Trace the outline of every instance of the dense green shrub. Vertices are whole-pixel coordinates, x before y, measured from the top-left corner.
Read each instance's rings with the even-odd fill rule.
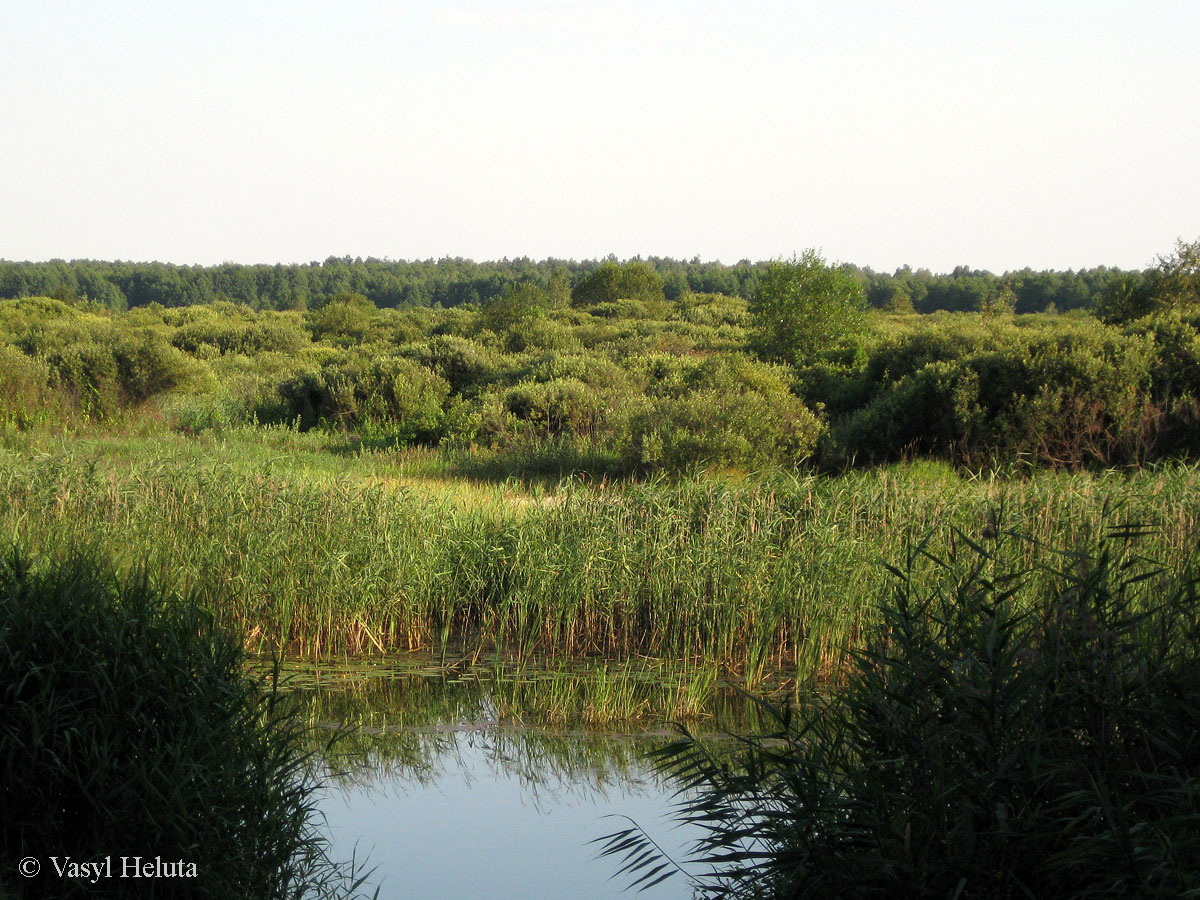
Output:
[[[706,359],[683,374],[674,390],[664,389],[645,411],[633,417],[627,453],[634,464],[643,468],[679,471],[694,467],[733,466],[752,468],[778,464],[793,466],[810,456],[823,426],[814,414],[790,391],[780,371],[742,356],[720,355]]]
[[[1030,573],[1002,568],[995,521],[978,544],[959,534],[959,552],[943,562],[916,548],[896,575],[895,589],[842,687],[792,710],[771,708],[777,728],[769,734],[740,739],[736,762],[688,735],[656,756],[660,769],[684,782],[679,817],[704,829],[695,860],[716,868],[693,879],[712,896],[743,898],[1054,898],[1184,898],[1200,892],[1200,586],[1195,568],[1162,574],[1124,547],[1104,546],[1042,556],[1049,588],[1035,591]],[[669,876],[674,869],[634,826],[607,837],[606,851],[628,855],[625,868],[645,882]],[[918,571],[932,566],[939,578],[932,589],[917,591]]]
[[[522,323],[543,316],[554,303],[551,293],[535,284],[528,282],[512,286],[484,303],[480,311],[478,322],[480,327],[499,333],[509,330]]]
[[[990,342],[979,333],[923,333],[882,346],[873,353],[854,388],[865,402],[856,409],[847,409],[845,400],[833,408],[840,413],[821,448],[823,463],[891,461],[907,454],[941,456],[976,465],[1023,460],[1056,466],[1107,465],[1140,462],[1154,455],[1159,423],[1148,409],[1156,356],[1151,339],[1084,322],[1068,329],[995,331]],[[832,394],[831,386],[817,384],[818,388]]]
[[[295,422],[304,429],[321,424],[344,429],[369,428],[379,434],[404,443],[435,440],[440,437],[450,386],[445,380],[413,360],[395,356],[374,359],[354,358],[329,364],[319,369],[304,371],[281,383],[278,389],[283,402],[281,415],[284,421]]]
[[[1155,357],[1151,373],[1151,392],[1156,401],[1161,402],[1176,396],[1200,397],[1200,315],[1194,313],[1189,316],[1176,312],[1143,318],[1127,327],[1126,332],[1132,335],[1150,334],[1154,343]]]
[[[842,328],[862,275],[812,256],[762,272],[753,330],[747,300],[722,294],[675,292],[669,303],[656,296],[603,298],[583,308],[567,306],[562,277],[549,289],[530,279],[499,286],[477,307],[377,309],[361,295],[330,289],[308,313],[264,311],[229,302],[174,308],[151,303],[120,313],[45,297],[0,301],[0,344],[20,352],[3,356],[12,388],[3,415],[23,427],[38,422],[168,423],[187,432],[258,422],[388,431],[382,439],[506,447],[552,438],[560,450],[586,419],[587,453],[616,454],[627,469],[791,465],[803,458],[829,470],[926,455],[975,468],[1026,464],[1062,467],[1132,465],[1167,457],[1200,455],[1200,315],[1189,306],[1109,327],[1086,315],[868,314],[849,332],[800,341],[798,329]],[[764,340],[793,348],[771,375],[828,425],[812,458],[806,437],[788,450],[777,430],[755,424],[774,418],[794,424],[798,401],[772,388],[699,384],[697,373],[705,359],[752,359],[751,348],[768,353]],[[587,385],[586,412],[564,416],[568,398],[505,402],[511,388],[571,378]],[[368,362],[400,356],[448,383],[449,396],[414,369],[399,379],[369,368]],[[1038,273],[1017,273],[1010,287],[1026,302]],[[951,278],[964,290],[988,280],[966,271]],[[922,277],[897,274],[914,291]],[[34,388],[44,365],[49,369],[45,388]],[[601,267],[611,282],[621,265]],[[1004,283],[986,288],[999,298]]]
[[[311,342],[309,336],[289,323],[278,320],[237,321],[215,319],[208,321],[196,321],[185,324],[176,330],[170,341],[173,346],[186,352],[202,356],[229,354],[233,353],[252,356],[267,352],[295,353]]]
[[[10,424],[20,428],[26,428],[41,423],[53,422],[61,419],[66,411],[62,396],[51,388],[53,376],[51,369],[43,360],[30,357],[10,345],[0,344],[0,424]]]
[[[622,264],[612,260],[606,260],[579,280],[571,290],[572,304],[578,307],[589,307],[604,303],[614,303],[620,300],[632,300],[650,304],[656,309],[665,310],[666,306],[662,277],[645,262],[633,261]]]
[[[0,303],[0,332],[10,346],[44,363],[51,373],[50,386],[59,394],[60,406],[79,410],[87,417],[103,419],[139,405],[155,396],[205,380],[205,368],[170,345],[161,319],[151,313],[148,320],[152,325],[138,324],[103,313],[72,307],[55,300],[37,298]]]
[[[1145,316],[1177,311],[1194,311],[1200,307],[1200,240],[1188,244],[1179,239],[1174,253],[1167,257],[1160,257],[1157,266],[1142,273],[1117,279],[1100,296],[1093,311],[1103,321],[1113,324],[1128,322]]]
[[[564,434],[595,437],[603,424],[604,399],[598,392],[580,380],[572,378],[558,378],[540,382],[524,381],[510,388],[504,394],[504,408],[519,422],[538,437],[552,437]]]
[[[45,297],[26,297],[18,299],[0,301],[0,340],[15,342],[27,335],[40,332],[58,323],[75,321],[88,314],[82,309],[59,300]],[[37,346],[27,348],[34,353],[43,348]],[[99,321],[99,316],[91,315],[90,320]]]
[[[701,325],[717,326],[726,325],[748,327],[751,321],[747,302],[743,298],[719,294],[686,292],[675,302],[676,314],[685,321]]]
[[[772,263],[760,280],[758,290],[749,307],[753,322],[753,345],[764,359],[780,362],[803,362],[852,335],[861,327],[863,310],[866,304],[864,290],[858,278],[844,266],[828,265],[816,250],[807,250],[801,257]]]
[[[438,335],[428,341],[405,345],[398,350],[402,355],[413,359],[435,372],[449,384],[455,394],[472,394],[503,376],[506,369],[506,361],[502,355],[470,339],[453,335]]]
[[[338,346],[351,346],[363,342],[378,318],[379,312],[374,304],[361,294],[346,293],[339,296],[307,314],[307,320],[315,340],[326,340]]]
[[[599,354],[546,352],[531,358],[519,373],[521,380],[546,381],[562,378],[575,378],[603,392],[610,400],[633,390],[630,374],[618,362]]]
[[[347,875],[326,857],[326,842],[316,829],[315,783],[301,745],[306,733],[273,690],[246,676],[241,645],[190,602],[152,588],[144,576],[120,578],[99,562],[78,555],[59,565],[37,565],[11,551],[0,562],[0,808],[0,896],[19,898],[120,897],[243,898],[255,900],[353,894]],[[122,856],[182,864],[179,876],[166,879],[120,877]],[[50,856],[83,863],[113,859],[113,876],[91,882],[57,875]],[[40,876],[20,877],[17,862],[29,856],[41,862]],[[186,877],[186,864],[194,865],[194,877]]]
[[[573,352],[582,352],[582,344],[571,328],[556,318],[538,316],[524,319],[516,323],[504,333],[502,347],[504,351],[511,354],[544,351]]]

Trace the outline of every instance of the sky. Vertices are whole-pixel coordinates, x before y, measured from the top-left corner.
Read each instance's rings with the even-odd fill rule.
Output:
[[[597,0],[338,1],[0,0],[0,259],[151,259],[184,264],[303,262],[345,255],[388,259],[655,256],[735,262],[786,257],[817,247],[826,258],[889,271],[905,264],[944,273],[959,265],[993,270],[1145,267],[1200,234],[1200,8],[1196,0],[783,0],[601,2]]]

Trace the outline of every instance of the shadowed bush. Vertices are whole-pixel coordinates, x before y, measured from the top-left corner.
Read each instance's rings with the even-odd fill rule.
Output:
[[[0,896],[29,898],[102,897],[263,898],[348,897],[357,889],[351,870],[328,860],[325,841],[315,826],[314,781],[307,755],[298,750],[307,730],[276,695],[245,675],[242,649],[190,602],[163,594],[138,577],[121,579],[90,558],[75,556],[58,566],[36,566],[12,550],[0,563],[0,716]],[[195,864],[195,877],[123,878],[121,856]],[[94,883],[57,876],[51,856],[83,863],[112,858],[113,874]],[[42,863],[39,877],[19,878],[17,860],[32,856]]]

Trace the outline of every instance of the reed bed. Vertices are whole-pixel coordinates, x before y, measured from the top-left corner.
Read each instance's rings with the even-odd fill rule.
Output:
[[[546,493],[517,490],[512,484],[473,487],[469,498],[387,482],[375,459],[366,478],[354,459],[346,459],[343,473],[308,478],[282,457],[247,457],[245,448],[177,449],[156,456],[152,440],[124,459],[82,449],[0,456],[1,532],[44,554],[89,545],[127,568],[144,563],[164,582],[202,598],[224,624],[237,628],[251,648],[313,656],[440,648],[450,643],[523,657],[654,657],[724,667],[753,687],[771,672],[790,669],[800,678],[837,671],[887,591],[889,575],[881,562],[900,560],[916,541],[929,536],[929,551],[947,555],[963,538],[984,542],[999,528],[1014,530],[1030,540],[1005,542],[1006,566],[1032,562],[1038,542],[1067,548],[1120,521],[1152,524],[1141,551],[1168,564],[1184,559],[1200,537],[1200,469],[1179,465],[1127,474],[1038,474],[1026,479],[961,478],[946,467],[921,463],[834,476],[777,476],[732,483],[703,479],[598,485],[567,481]]]

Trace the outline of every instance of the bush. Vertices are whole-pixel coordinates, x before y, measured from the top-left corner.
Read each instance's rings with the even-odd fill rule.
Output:
[[[571,291],[572,305],[579,307],[586,307],[623,300],[642,301],[657,310],[666,311],[667,307],[663,290],[663,279],[647,262],[633,261],[622,264],[612,260],[606,260],[578,281]]]
[[[816,251],[808,250],[799,258],[771,263],[760,281],[757,292],[749,307],[754,327],[754,343],[763,359],[780,362],[802,362],[851,337],[861,328],[863,310],[866,304],[864,289],[856,276],[845,267],[828,265]]]
[[[309,336],[293,326],[291,321],[275,319],[262,321],[201,321],[191,322],[180,327],[170,339],[173,346],[186,352],[202,356],[235,353],[252,356],[267,352],[297,353],[310,343]]]
[[[13,347],[0,343],[0,425],[11,424],[19,428],[26,428],[35,424],[59,419],[65,411],[62,399],[50,386],[52,378],[51,370],[43,360],[30,357]]]
[[[708,358],[684,374],[677,390],[662,393],[645,411],[632,417],[628,453],[631,463],[642,468],[681,471],[695,467],[721,466],[760,467],[774,464],[794,467],[811,454],[823,427],[818,419],[789,389],[779,369],[752,361],[744,357],[719,355]]]
[[[604,398],[584,382],[571,378],[562,378],[543,382],[523,382],[507,390],[504,395],[504,408],[531,432],[539,437],[552,437],[565,434],[595,437],[604,420]]]
[[[715,326],[727,325],[745,327],[751,323],[747,302],[744,298],[718,294],[685,292],[675,303],[677,315],[683,320],[692,324]]]
[[[468,396],[479,392],[489,383],[502,377],[505,370],[504,359],[500,354],[469,339],[452,335],[437,335],[427,342],[405,345],[398,350],[399,354],[413,359],[435,372],[449,384],[453,393]]]
[[[102,564],[79,555],[58,566],[35,566],[14,550],[0,564],[0,794],[5,813],[0,828],[0,895],[23,898],[106,897],[271,898],[351,895],[347,872],[329,861],[324,840],[315,828],[314,781],[300,745],[306,733],[276,694],[246,675],[241,647],[194,604],[158,591],[143,577],[120,578]],[[121,856],[195,864],[195,877],[136,879],[118,877]],[[80,862],[113,859],[114,876],[93,883],[56,876],[51,855]],[[18,860],[31,856],[41,860],[40,876],[18,877]]]
[[[1127,334],[1093,323],[1062,329],[1023,330],[1010,328],[996,332],[989,343],[972,331],[927,332],[880,348],[869,360],[858,382],[823,384],[805,370],[805,380],[835,398],[834,412],[840,412],[821,447],[821,461],[827,466],[895,460],[906,454],[939,456],[972,465],[1006,464],[1018,460],[1074,468],[1089,464],[1116,465],[1141,462],[1154,456],[1160,423],[1150,405],[1156,348],[1145,335]],[[858,409],[845,410],[845,401],[856,396],[866,401]],[[834,388],[844,385],[848,393],[838,397]]]
[[[379,311],[372,302],[360,294],[346,293],[339,296],[319,308],[308,313],[307,318],[315,340],[325,340],[341,346],[351,346],[363,341],[379,317]]]
[[[1098,299],[1094,311],[1101,320],[1111,324],[1128,322],[1144,316],[1173,311],[1195,311],[1200,305],[1200,240],[1189,243],[1178,240],[1174,254],[1168,257],[1160,257],[1157,266],[1141,274],[1116,280]]]
[[[298,373],[280,384],[279,393],[284,406],[280,416],[287,422],[297,421],[304,430],[320,424],[341,428],[372,427],[378,435],[406,443],[416,441],[435,441],[440,437],[444,418],[444,406],[451,390],[445,380],[413,360],[399,357],[385,357],[368,362],[356,358],[328,364],[320,369]]]
[[[1029,573],[1006,571],[992,525],[982,545],[959,535],[960,554],[944,562],[915,549],[882,611],[882,622],[854,658],[847,685],[793,711],[767,706],[777,727],[773,733],[743,739],[735,766],[689,736],[657,754],[657,767],[685,783],[680,817],[705,829],[697,857],[717,866],[716,874],[696,878],[725,898],[966,898],[1192,897],[1200,891],[1200,610],[1194,568],[1167,577],[1119,545],[1056,554],[1041,564],[1057,576],[1054,589],[1033,595]],[[630,853],[655,878],[672,872],[635,826],[607,837],[607,852]],[[923,563],[941,571],[941,587],[921,597],[912,586]],[[1129,527],[1113,535],[1131,539],[1137,530]]]

